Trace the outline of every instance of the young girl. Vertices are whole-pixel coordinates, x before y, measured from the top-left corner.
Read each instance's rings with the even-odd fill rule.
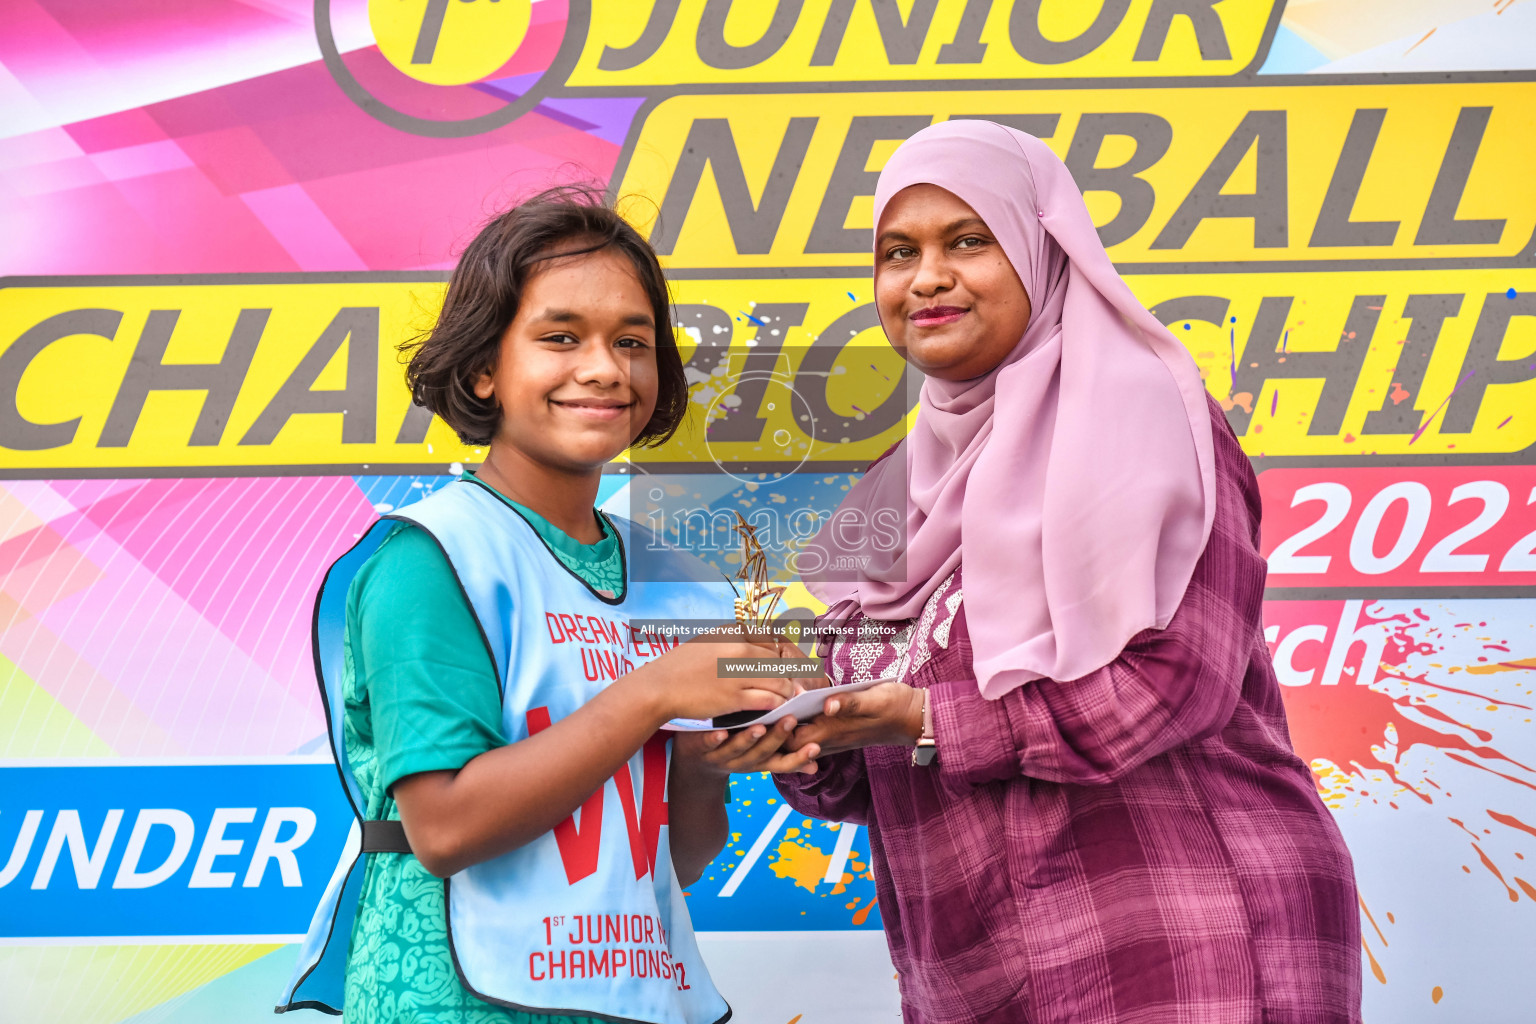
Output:
[[[444,1024],[562,1024],[595,1020],[711,1024],[731,1014],[700,961],[680,887],[697,879],[727,839],[726,776],[731,770],[813,770],[815,750],[779,751],[794,725],[668,738],[656,730],[668,720],[772,708],[794,692],[793,680],[720,678],[716,659],[790,654],[788,641],[719,633],[673,646],[645,623],[730,620],[731,591],[719,574],[628,523],[593,509],[603,466],[632,445],[659,443],[674,434],[689,405],[661,267],[641,237],[591,193],[562,188],[542,194],[493,220],[462,254],[435,328],[413,348],[407,376],[416,400],[449,423],[466,443],[490,445],[482,467],[379,522],[330,569],[317,599],[314,644],[334,749],[348,794],[363,821],[364,868],[338,875],[317,913],[280,1012],[305,1006],[339,1014],[344,999],[349,1020]]]

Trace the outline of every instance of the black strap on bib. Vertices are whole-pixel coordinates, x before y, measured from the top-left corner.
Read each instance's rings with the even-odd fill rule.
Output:
[[[366,820],[362,823],[362,853],[412,853],[402,822],[394,820]]]

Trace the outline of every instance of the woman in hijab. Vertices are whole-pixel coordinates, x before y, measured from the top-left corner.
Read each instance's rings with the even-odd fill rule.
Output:
[[[947,121],[919,132],[892,155],[875,192],[875,296],[888,339],[926,379],[913,432],[868,471],[803,557],[803,568],[864,564],[853,580],[806,573],[837,632],[828,657],[831,681],[896,680],[827,701],[824,713],[799,727],[793,744],[818,748],[818,772],[777,778],[786,800],[802,813],[868,825],[879,901],[909,1023],[1073,1022],[1077,1024],[1351,1024],[1360,1020],[1359,914],[1350,856],[1303,763],[1293,751],[1260,617],[1266,565],[1258,550],[1260,500],[1253,471],[1184,348],[1136,299],[1112,267],[1069,172],[1039,139],[986,121]],[[905,510],[906,535],[895,551],[869,525],[881,509]]]

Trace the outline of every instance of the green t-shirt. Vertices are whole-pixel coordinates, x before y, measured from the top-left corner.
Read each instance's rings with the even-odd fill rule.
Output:
[[[348,589],[343,689],[345,747],[371,819],[400,819],[389,788],[406,775],[435,770],[456,770],[480,754],[504,744],[500,682],[468,604],[443,553],[424,531],[401,523],[363,565]],[[598,1024],[591,1018],[529,1014],[492,1005],[471,995],[458,979],[448,951],[443,885],[410,854],[367,854],[361,897],[351,936],[345,997],[347,1024]],[[595,589],[619,592],[624,586],[622,557],[609,525],[601,519],[604,537],[593,545],[580,544],[530,509],[502,499],[530,523],[560,561]]]

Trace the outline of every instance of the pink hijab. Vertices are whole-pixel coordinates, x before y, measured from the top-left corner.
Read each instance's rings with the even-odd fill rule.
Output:
[[[965,605],[981,693],[992,700],[1034,679],[1074,680],[1111,662],[1139,631],[1165,627],[1180,603],[1210,533],[1214,510],[1214,462],[1210,418],[1203,384],[1190,354],[1136,298],[1115,271],[1098,237],[1079,190],[1062,162],[1037,138],[991,122],[956,119],[923,129],[897,149],[879,177],[874,204],[876,226],[890,198],[907,186],[925,182],[944,188],[972,206],[993,232],[1032,300],[1033,316],[1019,343],[996,370],[963,383],[926,379],[916,424],[907,438],[853,487],[829,526],[811,540],[812,562],[856,551],[869,559],[855,580],[837,581],[808,572],[808,588],[839,617],[857,609],[876,619],[911,619],[956,567],[964,563]],[[851,524],[870,523],[877,510],[906,508],[905,544],[896,551],[872,551],[873,532]]]

